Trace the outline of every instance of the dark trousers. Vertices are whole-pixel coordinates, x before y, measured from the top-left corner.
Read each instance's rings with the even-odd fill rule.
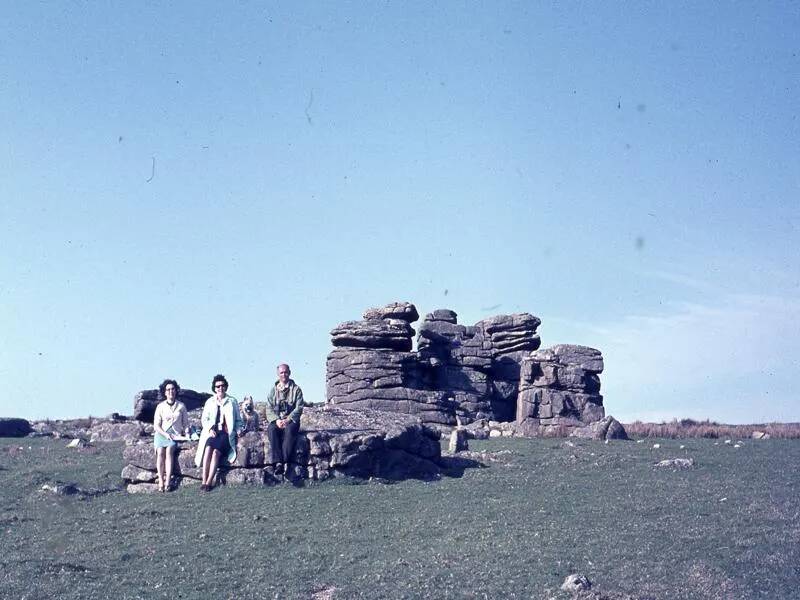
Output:
[[[268,428],[268,437],[270,450],[268,460],[268,464],[285,463],[293,462],[295,443],[299,428],[299,424],[290,420],[283,429],[279,428],[274,421],[269,423]]]

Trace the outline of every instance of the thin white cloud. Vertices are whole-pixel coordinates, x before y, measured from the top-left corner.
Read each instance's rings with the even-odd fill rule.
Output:
[[[789,400],[794,394],[794,379],[800,356],[800,299],[753,294],[725,295],[713,304],[683,303],[671,305],[660,315],[631,315],[617,322],[597,327],[598,345],[603,351],[606,365],[603,381],[607,410],[622,420],[647,419],[654,415],[709,418],[720,420],[800,420],[800,401],[792,411]]]
[[[656,270],[648,270],[646,271],[640,271],[639,275],[664,281],[676,284],[702,292],[714,292],[719,290],[719,288],[711,284],[706,280],[702,279],[686,274],[672,271]]]

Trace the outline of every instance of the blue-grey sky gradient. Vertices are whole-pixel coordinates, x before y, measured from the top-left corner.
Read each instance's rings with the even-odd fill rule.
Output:
[[[607,412],[624,421],[692,417],[734,422],[800,419],[796,379],[800,350],[800,268],[797,260],[800,222],[800,7],[795,3],[548,3],[504,2],[272,3],[6,3],[0,6],[0,223],[0,375],[6,384],[0,416],[61,417],[130,412],[134,393],[173,376],[185,387],[207,391],[215,372],[227,375],[233,396],[263,399],[279,362],[288,362],[310,401],[322,401],[330,328],[374,305],[410,300],[423,312],[448,306],[467,324],[496,313],[529,311],[541,318],[542,344],[577,343],[601,348],[607,363],[602,379]]]

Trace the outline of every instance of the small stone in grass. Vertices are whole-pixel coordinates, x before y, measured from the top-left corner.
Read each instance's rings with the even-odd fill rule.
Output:
[[[591,583],[586,576],[579,574],[572,574],[567,576],[561,586],[561,590],[574,593],[586,591],[591,588]]]

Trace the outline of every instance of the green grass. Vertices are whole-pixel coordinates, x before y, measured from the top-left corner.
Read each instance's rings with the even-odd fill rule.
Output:
[[[285,486],[269,488],[231,487],[203,495],[193,486],[170,494],[132,495],[114,490],[122,467],[121,448],[115,444],[82,450],[65,449],[65,441],[44,439],[0,440],[0,528],[5,548],[0,559],[0,588],[8,598],[307,598],[320,589],[336,588],[333,598],[568,598],[557,589],[568,573],[583,572],[608,598],[796,598],[800,564],[799,443],[795,440],[746,441],[741,449],[713,440],[660,440],[660,450],[651,449],[652,439],[642,444],[577,441],[571,448],[559,440],[498,439],[471,443],[472,449],[496,453],[488,468],[467,469],[462,477],[435,482],[405,481],[391,485],[337,480],[296,488]],[[112,490],[90,498],[60,497],[39,491],[43,483],[56,481],[74,482],[84,489]],[[658,459],[693,456],[697,467],[687,471],[662,471],[651,468]]]

